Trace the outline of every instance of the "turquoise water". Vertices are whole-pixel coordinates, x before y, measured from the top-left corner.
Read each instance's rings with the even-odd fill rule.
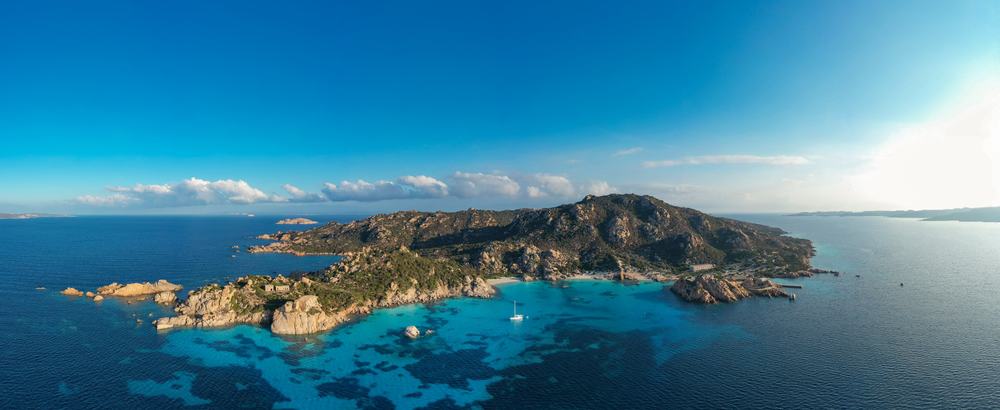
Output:
[[[112,281],[165,278],[192,287],[238,274],[318,269],[335,258],[237,254],[233,259],[230,245],[255,243],[254,234],[274,230],[273,222],[243,218],[83,218],[0,222],[0,277],[4,278],[0,290],[0,407],[7,408],[269,408],[689,408],[750,407],[867,408],[996,407],[1000,391],[1000,332],[995,324],[1000,312],[994,296],[1000,287],[1000,224],[936,222],[881,218],[835,218],[738,215],[741,219],[778,226],[817,243],[815,265],[848,272],[839,278],[827,275],[790,281],[804,286],[797,301],[755,299],[731,305],[698,306],[681,303],[658,283],[630,285],[590,280],[504,284],[497,299],[454,299],[431,305],[413,305],[383,310],[324,334],[286,339],[249,325],[219,330],[185,330],[157,333],[148,322],[170,311],[150,303],[128,304],[112,299],[100,304],[55,293],[65,285],[89,288]],[[403,337],[402,330],[410,324],[435,332],[414,341]],[[527,319],[522,323],[509,322],[514,299]]]
[[[216,367],[243,366],[261,369],[265,381],[290,399],[277,407],[354,407],[384,400],[406,409],[444,402],[464,406],[492,398],[487,387],[502,380],[504,368],[543,362],[548,355],[602,348],[605,341],[598,338],[583,346],[559,338],[555,329],[592,329],[619,334],[650,333],[657,363],[664,363],[675,354],[703,347],[722,336],[742,337],[736,326],[706,326],[692,322],[692,312],[671,303],[673,296],[663,292],[660,284],[625,286],[605,281],[581,280],[555,286],[547,282],[501,284],[501,296],[494,299],[458,299],[428,306],[413,305],[381,310],[356,323],[319,336],[296,339],[281,339],[262,329],[244,326],[222,331],[198,330],[171,332],[160,350],[166,354],[187,359],[198,365]],[[409,323],[435,333],[411,341],[401,333]],[[165,390],[159,385],[146,384],[133,393],[157,396]],[[527,319],[520,323],[509,321],[514,299]],[[604,372],[614,372],[612,363]]]

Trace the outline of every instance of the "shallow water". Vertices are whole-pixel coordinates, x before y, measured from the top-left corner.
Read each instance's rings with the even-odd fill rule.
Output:
[[[757,299],[731,305],[697,306],[682,303],[656,283],[629,285],[583,279],[556,285],[536,282],[501,285],[497,299],[455,299],[436,304],[386,309],[325,334],[291,338],[276,337],[263,329],[246,326],[220,330],[185,330],[157,333],[148,322],[171,312],[150,303],[126,304],[112,298],[98,305],[86,298],[68,298],[56,293],[65,285],[89,289],[113,281],[169,279],[189,288],[235,275],[319,269],[335,258],[233,254],[229,246],[256,243],[252,235],[278,229],[266,218],[85,218],[0,221],[0,309],[0,352],[0,407],[34,408],[311,407],[353,408],[477,407],[494,408],[735,407],[995,407],[1000,393],[1000,330],[994,325],[1000,311],[993,299],[1000,282],[1000,224],[936,222],[881,218],[834,218],[743,215],[738,218],[780,227],[817,243],[816,266],[847,271],[839,278],[827,275],[797,280],[799,301]],[[435,333],[413,341],[402,336],[403,327],[412,324]],[[514,299],[527,319],[522,323],[509,322]]]

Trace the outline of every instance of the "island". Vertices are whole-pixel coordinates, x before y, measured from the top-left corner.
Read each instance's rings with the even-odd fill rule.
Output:
[[[38,218],[59,217],[64,217],[65,215],[44,214],[36,213],[0,213],[0,219],[34,219]]]
[[[684,300],[699,303],[733,302],[750,296],[787,297],[781,286],[769,278],[810,276],[830,272],[809,267],[814,251],[810,241],[789,236],[777,228],[712,216],[692,209],[673,206],[651,196],[618,194],[587,197],[576,203],[549,208],[494,211],[473,209],[455,212],[428,212],[406,211],[378,215],[345,224],[336,222],[301,232],[282,232],[259,236],[273,242],[249,248],[253,253],[330,254],[342,255],[341,260],[322,271],[279,277],[248,275],[223,285],[212,284],[193,291],[175,308],[177,315],[155,320],[157,330],[185,327],[218,327],[246,324],[268,327],[275,334],[304,334],[324,331],[378,308],[429,302],[452,297],[490,297],[497,292],[490,282],[505,278],[556,281],[580,276],[623,280],[654,280],[674,283],[669,289]]]
[[[792,214],[790,216],[836,216],[840,217],[851,216],[876,216],[896,218],[915,218],[924,221],[949,221],[972,222],[1000,222],[1000,207],[983,207],[979,208],[963,208],[928,210],[907,210],[885,211],[834,211],[804,212]]]
[[[275,224],[282,225],[311,225],[318,224],[318,222],[310,219],[299,217],[301,218],[289,218],[280,220]]]
[[[166,305],[173,305],[177,302],[176,292],[182,289],[182,286],[170,282],[162,279],[152,283],[150,282],[136,283],[120,284],[116,282],[96,288],[96,292],[90,291],[84,292],[70,286],[59,293],[69,296],[87,296],[97,302],[103,301],[106,296],[111,296],[123,298],[143,298],[153,295],[155,303]]]

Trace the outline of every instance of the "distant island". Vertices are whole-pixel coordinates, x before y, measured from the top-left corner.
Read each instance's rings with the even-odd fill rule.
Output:
[[[44,214],[36,213],[0,213],[0,219],[30,219],[50,217],[65,217],[65,215]]]
[[[618,195],[588,196],[581,201],[552,208],[493,211],[472,209],[458,212],[426,212],[406,211],[380,215],[344,224],[334,222],[302,232],[283,232],[261,235],[273,243],[249,248],[255,253],[336,254],[344,258],[323,271],[278,277],[247,275],[224,285],[212,284],[193,291],[176,308],[177,316],[155,320],[157,330],[184,327],[220,327],[243,323],[267,327],[276,334],[303,334],[324,331],[377,308],[428,302],[457,296],[490,297],[496,293],[494,284],[511,280],[594,278],[674,282],[670,290],[685,300],[698,303],[732,302],[752,296],[791,297],[771,277],[799,277],[832,272],[810,268],[810,259],[814,252],[811,241],[786,236],[781,229],[708,215],[692,209],[673,206],[651,196]]]
[[[318,222],[310,219],[299,217],[301,218],[291,218],[279,220],[276,224],[281,225],[309,225],[318,224]]]
[[[791,216],[876,216],[898,218],[917,218],[926,221],[951,221],[974,222],[1000,222],[1000,207],[984,207],[980,208],[961,208],[934,210],[910,210],[888,211],[862,211],[858,212],[840,211],[814,212],[806,212],[791,214]]]

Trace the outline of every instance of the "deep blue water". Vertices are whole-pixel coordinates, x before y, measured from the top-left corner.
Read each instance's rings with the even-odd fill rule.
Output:
[[[66,285],[88,290],[110,282],[168,279],[190,288],[247,273],[278,273],[322,268],[336,258],[233,253],[230,246],[255,244],[254,235],[279,229],[269,217],[97,217],[0,221],[0,408],[172,408],[176,407],[381,408],[451,407],[518,408],[690,408],[749,407],[865,408],[992,407],[1000,406],[1000,307],[995,298],[1000,286],[1000,224],[919,221],[882,218],[837,218],[743,215],[741,219],[778,226],[817,243],[815,265],[845,271],[847,275],[796,280],[798,301],[757,299],[729,305],[697,306],[681,303],[660,284],[624,285],[600,281],[574,281],[558,286],[538,282],[501,285],[496,300],[457,299],[427,306],[410,305],[381,311],[323,335],[282,339],[249,325],[220,330],[185,330],[156,333],[149,321],[172,312],[151,303],[124,304],[112,298],[101,303],[57,294]],[[434,335],[412,341],[400,336],[404,327],[411,324],[436,330]],[[514,298],[528,319],[519,325],[507,321]]]

